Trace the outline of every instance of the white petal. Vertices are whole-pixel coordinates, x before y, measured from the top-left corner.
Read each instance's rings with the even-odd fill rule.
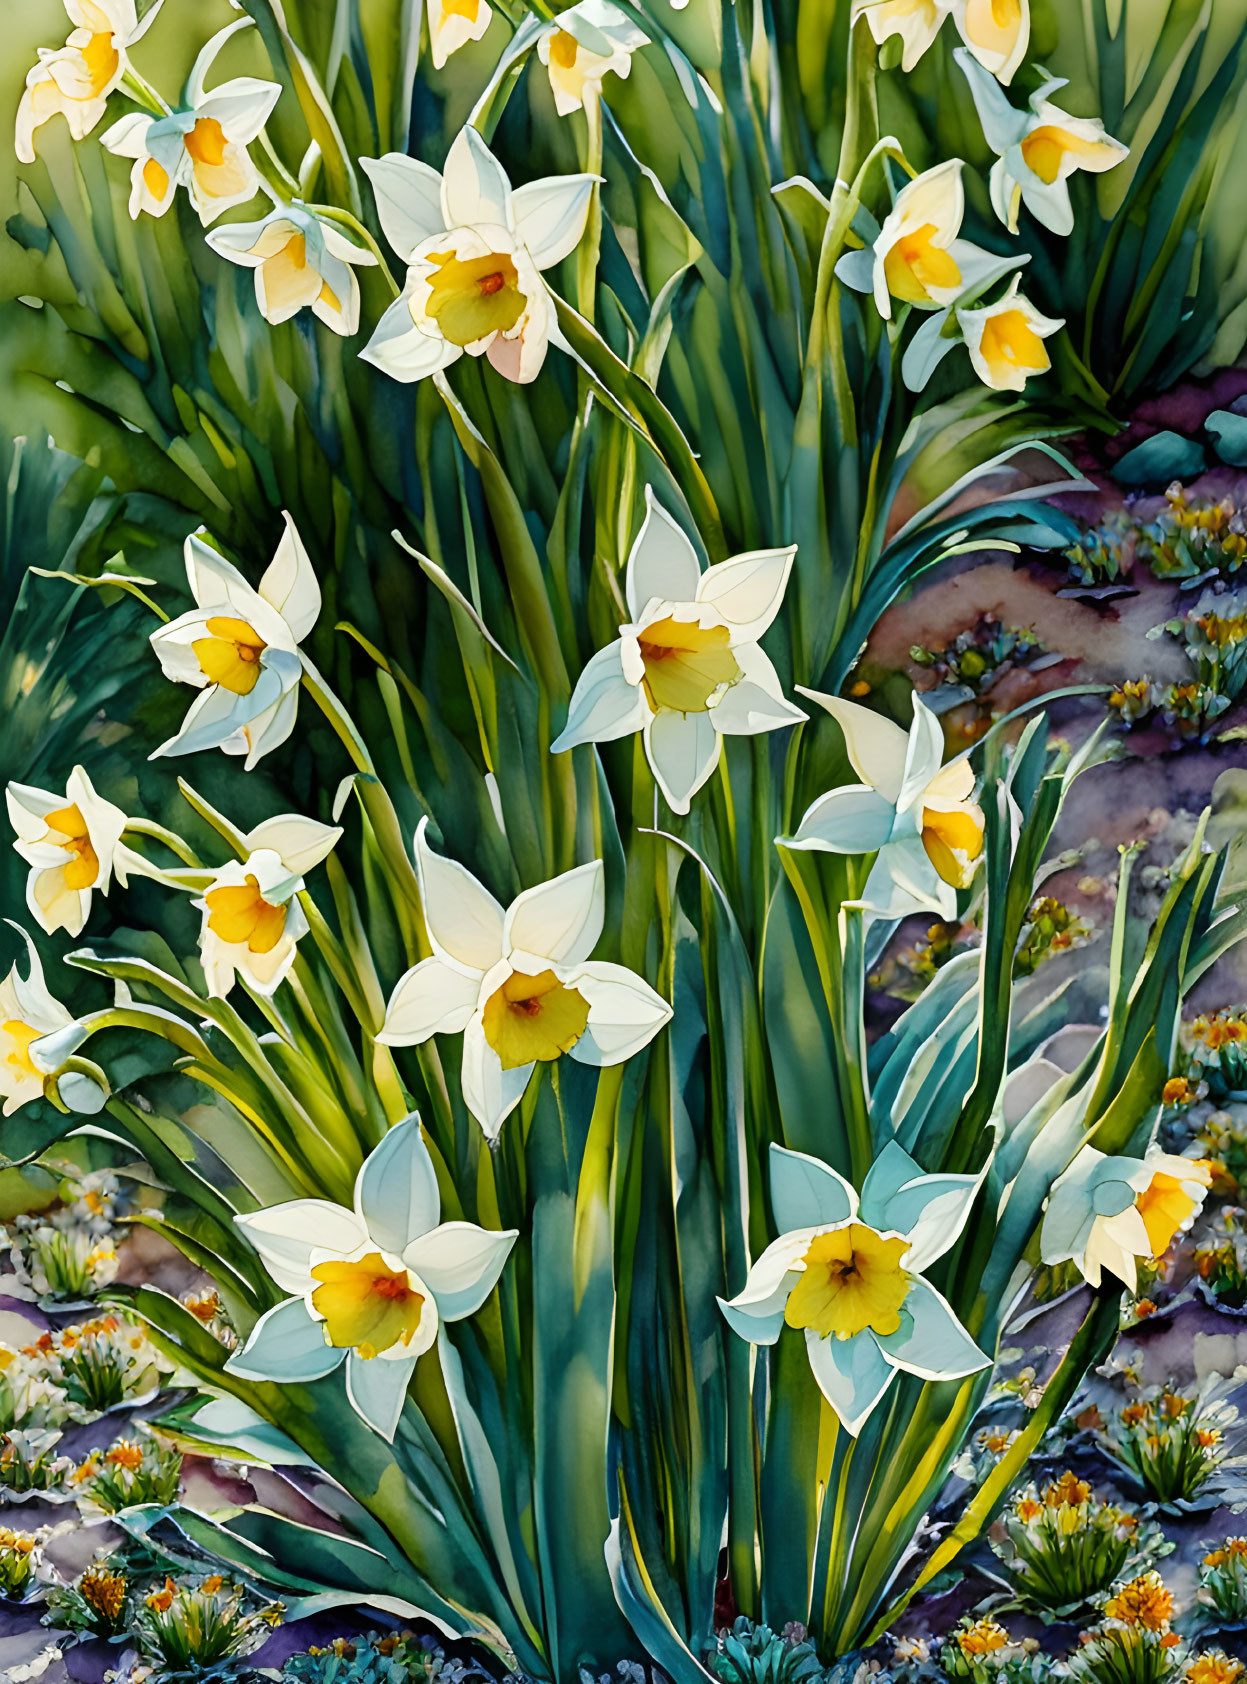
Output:
[[[964,47],[957,47],[952,54],[966,76],[987,144],[1000,156],[1021,137],[1028,127],[1027,115],[1013,107],[995,80]]]
[[[405,382],[413,382],[432,375],[457,360],[462,354],[461,349],[440,337],[425,333],[417,327],[411,315],[406,290],[384,313],[360,356],[394,379]]]
[[[379,159],[361,158],[359,163],[371,181],[381,227],[390,245],[406,263],[420,242],[444,230],[441,200],[442,179],[438,171],[416,159],[392,151]]]
[[[506,911],[502,942],[504,952],[520,951],[559,964],[576,965],[589,956],[600,937],[604,920],[605,896],[604,871],[600,861],[592,861],[521,893]]]
[[[320,587],[305,548],[289,513],[282,511],[286,530],[259,584],[258,594],[282,615],[296,644],[312,630],[321,609]]]
[[[545,178],[516,189],[512,194],[512,211],[515,228],[538,270],[545,270],[570,255],[582,239],[593,198],[593,189],[601,177],[584,174]]]
[[[721,743],[710,713],[685,714],[662,710],[647,725],[644,735],[646,755],[656,781],[673,813],[684,814],[689,811],[692,797],[711,777],[719,760]]]
[[[772,624],[782,602],[797,546],[744,553],[708,569],[699,582],[696,600],[712,605],[733,630],[733,641],[756,642]]]
[[[875,789],[894,806],[900,793],[909,743],[908,734],[892,721],[872,710],[854,703],[797,685],[797,692],[820,704],[835,719],[843,733],[849,760],[861,781]]]
[[[393,1441],[416,1361],[416,1355],[386,1362],[380,1356],[365,1360],[354,1350],[347,1353],[346,1382],[348,1399],[360,1418],[388,1442]]]
[[[302,1293],[309,1288],[312,1251],[348,1256],[368,1241],[367,1230],[354,1211],[321,1199],[299,1199],[234,1218],[247,1235],[276,1284],[284,1290]]]
[[[301,876],[326,859],[343,834],[341,826],[328,826],[305,816],[294,814],[279,814],[263,821],[244,836],[243,840],[248,851],[271,850],[277,854],[288,871]]]
[[[878,1230],[902,1233],[913,1242],[903,1262],[907,1272],[920,1273],[953,1245],[963,1229],[982,1178],[976,1175],[926,1174],[895,1140],[887,1142],[868,1172],[861,1193],[861,1219]]]
[[[581,673],[572,696],[564,729],[551,746],[551,752],[560,753],[585,743],[613,741],[642,729],[652,715],[641,686],[632,684],[624,677],[622,665],[622,643],[617,640],[594,654]]]
[[[893,1365],[926,1380],[938,1380],[962,1377],[990,1366],[991,1359],[980,1350],[941,1294],[925,1279],[914,1277],[905,1301],[901,1329],[892,1334],[874,1336],[886,1360]]]
[[[820,1336],[811,1329],[806,1329],[807,1352],[816,1382],[848,1434],[855,1439],[895,1378],[896,1369],[884,1359],[873,1334],[866,1332],[846,1340]]]
[[[898,812],[906,812],[925,791],[940,772],[944,749],[943,730],[938,716],[921,699],[916,690],[913,694],[913,721],[909,735],[902,783],[896,802]]]
[[[145,159],[147,155],[146,136],[153,120],[151,116],[141,113],[128,113],[111,126],[100,138],[100,144],[114,155],[130,159]]]
[[[647,1045],[671,1018],[673,1008],[640,977],[624,967],[602,961],[580,965],[565,980],[579,991],[590,1007],[586,1032],[571,1050],[571,1056],[579,1063],[599,1067],[619,1064]]]
[[[229,141],[245,145],[256,138],[282,93],[279,84],[248,77],[240,77],[222,83],[194,103],[197,116],[217,120]]]
[[[783,845],[793,848],[857,855],[877,851],[889,841],[896,819],[895,810],[891,803],[867,784],[844,786],[819,797],[805,813],[795,835]]]
[[[344,1352],[326,1344],[323,1325],[311,1316],[302,1296],[284,1301],[260,1317],[242,1349],[231,1356],[225,1366],[228,1372],[248,1378],[297,1383],[312,1381],[332,1372],[342,1361]]]
[[[856,1216],[858,1208],[857,1194],[849,1182],[827,1164],[809,1155],[781,1147],[773,1143],[769,1154],[771,1206],[776,1225],[782,1233],[843,1223]]]
[[[628,557],[625,592],[630,615],[636,622],[652,599],[675,602],[694,601],[702,573],[696,552],[684,531],[656,499],[652,487],[646,486],[647,513]]]
[[[778,1339],[783,1326],[786,1301],[800,1274],[795,1267],[809,1247],[812,1231],[782,1235],[767,1247],[750,1268],[745,1286],[732,1300],[717,1299],[719,1306],[729,1324],[739,1336],[756,1345],[773,1345]]]
[[[476,1013],[464,1032],[461,1084],[464,1102],[489,1141],[495,1140],[505,1119],[521,1100],[535,1066],[531,1064],[504,1071],[499,1059],[485,1037],[481,1013]]]
[[[221,746],[226,752],[245,753],[244,769],[250,771],[263,756],[279,747],[287,741],[293,730],[297,714],[299,689],[296,681],[285,688],[277,700],[242,726],[239,744],[232,747],[225,742]]]
[[[518,1235],[518,1230],[488,1231],[464,1220],[444,1223],[412,1242],[403,1254],[403,1261],[434,1293],[440,1318],[445,1322],[461,1319],[476,1312],[492,1292]]]
[[[770,660],[757,644],[747,643],[734,646],[734,653],[744,676],[726,689],[712,708],[714,728],[722,735],[755,735],[803,722],[807,715],[784,697],[778,676]]]
[[[421,1044],[435,1034],[453,1034],[463,1032],[476,1006],[481,980],[481,972],[435,956],[418,963],[400,978],[389,1000],[383,1028],[376,1038],[382,1045],[405,1046]]]
[[[382,1250],[400,1256],[411,1243],[437,1226],[440,1214],[440,1197],[434,1166],[424,1139],[419,1118],[413,1114],[393,1126],[361,1166],[355,1188],[355,1214]]]
[[[443,227],[448,229],[485,223],[512,228],[510,183],[505,172],[478,131],[469,124],[460,133],[449,150],[442,182]]]
[[[462,865],[434,852],[426,840],[428,817],[421,820],[415,835],[415,856],[427,929],[436,952],[483,974],[503,956],[504,909],[487,889]]]
[[[863,892],[860,904],[872,910],[881,918],[897,919],[921,912],[933,912],[946,922],[956,915],[956,891],[938,876],[918,835],[891,840],[880,850]]]

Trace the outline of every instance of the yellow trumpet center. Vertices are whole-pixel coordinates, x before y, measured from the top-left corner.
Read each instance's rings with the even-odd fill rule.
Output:
[[[192,649],[206,678],[235,694],[245,695],[250,693],[258,680],[261,668],[261,657],[267,645],[247,622],[230,616],[212,616],[205,622],[209,637],[193,641]]]
[[[330,1261],[311,1268],[312,1278],[319,1283],[312,1293],[312,1304],[323,1320],[327,1343],[337,1348],[355,1349],[361,1357],[371,1358],[397,1344],[409,1346],[419,1327],[425,1297],[411,1285],[411,1278],[405,1269],[392,1270],[379,1253],[373,1252],[356,1261]]]
[[[93,33],[81,52],[93,94],[98,96],[114,77],[118,68],[120,55],[114,43],[114,38],[111,31]]]
[[[927,223],[902,236],[887,253],[884,262],[886,284],[891,295],[905,302],[930,302],[933,288],[954,289],[961,285],[961,272],[957,263],[948,251],[932,242],[937,231],[935,224]]]
[[[978,46],[1000,51],[1007,50],[1012,44],[1022,23],[1022,11],[1020,0],[969,0],[965,16],[965,28],[968,38]]]
[[[1013,309],[1002,311],[989,317],[984,323],[981,341],[981,355],[998,378],[1010,371],[1020,369],[1028,373],[1042,372],[1050,366],[1050,360],[1043,342],[1022,310]]]
[[[534,1062],[551,1062],[572,1049],[586,1030],[589,1013],[588,1003],[578,991],[560,982],[551,969],[531,977],[515,971],[487,1000],[483,1013],[484,1034],[505,1069],[515,1069]]]
[[[1102,142],[1086,139],[1052,124],[1044,124],[1037,127],[1021,141],[1020,148],[1025,165],[1047,185],[1058,179],[1065,158],[1072,157],[1074,167],[1091,167],[1113,151]]]
[[[0,1046],[5,1046],[3,1062],[12,1067],[24,1076],[37,1078],[40,1074],[29,1055],[29,1048],[32,1042],[40,1037],[41,1031],[20,1020],[9,1020],[0,1024]]]
[[[551,37],[549,51],[550,62],[560,68],[567,70],[573,69],[577,61],[578,45],[575,37],[565,30],[559,30]]]
[[[643,685],[651,707],[683,712],[707,712],[711,696],[722,686],[737,681],[742,671],[729,646],[730,634],[726,626],[703,627],[668,617],[648,625],[637,640],[644,667]]]
[[[868,1330],[884,1336],[899,1331],[901,1311],[910,1287],[909,1278],[899,1263],[909,1246],[908,1239],[884,1236],[862,1224],[855,1224],[815,1237],[803,1257],[804,1270],[786,1302],[785,1321],[791,1327],[812,1329],[821,1336],[846,1340]]]
[[[980,809],[973,807],[942,811],[925,808],[922,818],[921,840],[928,857],[941,879],[955,887],[966,887],[973,873],[972,867],[983,847],[983,822]]]
[[[1186,1191],[1181,1181],[1163,1172],[1154,1175],[1148,1187],[1137,1196],[1135,1206],[1142,1218],[1153,1258],[1159,1258],[1166,1251],[1177,1233],[1198,1207],[1198,1201]],[[1206,1163],[1193,1161],[1191,1167],[1191,1179],[1198,1179],[1209,1185],[1211,1173]]]
[[[142,169],[142,178],[148,190],[156,199],[163,199],[169,184],[168,173],[154,157],[149,157],[145,162]]]
[[[446,15],[460,16],[470,22],[475,22],[477,18],[479,9],[479,0],[443,0],[442,9]]]
[[[446,340],[461,347],[516,327],[527,305],[527,298],[519,287],[517,270],[510,254],[490,253],[462,260],[452,252],[431,254],[430,261],[438,266],[430,278],[430,294],[424,312],[435,321]]]
[[[242,884],[220,886],[207,892],[205,899],[209,911],[208,928],[222,940],[231,944],[246,944],[250,952],[262,954],[270,952],[282,937],[288,907],[270,903],[263,898],[256,876],[248,874]]]
[[[88,832],[87,826],[79,807],[75,803],[49,814],[47,818],[48,830],[44,840],[66,851],[72,857],[63,869],[66,887],[75,890],[87,889],[96,882],[99,872],[99,861]]]
[[[224,163],[227,140],[221,125],[217,118],[198,118],[193,127],[184,138],[185,148],[195,163],[211,167],[219,167]]]

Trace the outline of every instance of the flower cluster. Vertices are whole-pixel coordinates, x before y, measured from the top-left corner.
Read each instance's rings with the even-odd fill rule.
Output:
[[[1025,1488],[1004,1515],[1005,1540],[992,1545],[1008,1569],[1011,1584],[1020,1600],[1051,1613],[1073,1610],[1114,1583],[1131,1561],[1138,1558],[1148,1542],[1134,1513],[1095,1498],[1090,1483],[1068,1470],[1041,1489],[1032,1485]]]
[[[1247,1213],[1236,1207],[1228,1207],[1219,1212],[1215,1226],[1204,1242],[1195,1249],[1193,1259],[1198,1277],[1206,1290],[1218,1304],[1236,1310],[1247,1308]]]
[[[39,1561],[40,1541],[38,1534],[18,1531],[0,1525],[0,1597],[14,1601],[21,1601],[36,1584],[36,1569]]]
[[[975,1618],[967,1616],[948,1635],[939,1651],[939,1661],[946,1676],[952,1679],[970,1680],[977,1684],[1030,1684],[1041,1675],[1043,1668],[1039,1643],[1035,1638],[1013,1639],[1003,1625],[990,1616]]]
[[[145,1658],[164,1673],[175,1676],[201,1677],[247,1654],[263,1643],[283,1613],[279,1604],[256,1605],[244,1588],[215,1573],[198,1579],[175,1580],[168,1576],[137,1603],[133,1624]]]
[[[1247,1537],[1227,1536],[1202,1557],[1199,1573],[1199,1602],[1212,1609],[1218,1618],[1227,1623],[1239,1623],[1247,1618]]]
[[[1191,1499],[1210,1478],[1225,1455],[1227,1415],[1224,1407],[1200,1409],[1199,1399],[1166,1387],[1151,1395],[1141,1395],[1121,1408],[1111,1420],[1102,1440],[1108,1453],[1137,1479],[1152,1499],[1165,1503]]]
[[[118,1514],[129,1508],[151,1503],[168,1505],[174,1502],[178,1494],[182,1459],[180,1453],[164,1444],[149,1431],[136,1438],[118,1440],[105,1450],[94,1451],[70,1474],[70,1482],[81,1504],[108,1514]]]
[[[921,692],[927,705],[937,712],[985,698],[1004,676],[1017,670],[1040,671],[1063,658],[1047,651],[1034,629],[1005,625],[995,615],[987,612],[945,645],[930,648],[914,645],[909,651],[911,660],[926,671],[935,682]]]
[[[1157,577],[1188,583],[1214,575],[1233,576],[1247,559],[1247,516],[1229,495],[1214,502],[1207,498],[1189,497],[1180,483],[1175,482],[1166,489],[1164,508],[1137,532],[1137,551]]]
[[[1120,1586],[1103,1602],[1101,1619],[1081,1637],[1081,1645],[1069,1668],[1074,1676],[1101,1684],[1158,1684],[1178,1671],[1180,1636],[1170,1628],[1175,1600],[1156,1572],[1150,1571]]]
[[[157,1352],[141,1326],[113,1314],[109,1314],[44,1333],[22,1353],[30,1360],[40,1363],[46,1376],[64,1393],[71,1407],[70,1413],[80,1419],[103,1413],[152,1389],[170,1366]]]

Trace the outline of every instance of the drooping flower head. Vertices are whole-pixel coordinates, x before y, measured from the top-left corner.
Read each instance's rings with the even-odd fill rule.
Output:
[[[604,77],[611,72],[624,79],[630,74],[632,53],[649,43],[649,37],[611,0],[579,0],[578,4],[556,15],[538,39],[537,51],[540,61],[546,65],[558,115],[566,115],[584,106],[586,96],[599,97]]]
[[[27,935],[15,924],[26,945],[26,975],[21,974],[16,963],[0,983],[0,1098],[3,1102],[2,1115],[7,1117],[31,1101],[45,1097],[62,1065],[84,1038],[84,1033],[70,1012],[49,993],[37,951]],[[57,1087],[62,1103],[77,1111],[92,1112],[100,1110],[106,1096],[87,1076],[70,1072]]]
[[[259,221],[228,224],[211,230],[206,242],[226,260],[253,269],[257,305],[265,319],[275,325],[290,319],[305,307],[338,334],[351,335],[359,328],[360,287],[352,266],[375,266],[376,256],[366,248],[349,241],[334,224],[294,204],[280,204]]]
[[[1133,1292],[1137,1290],[1137,1259],[1159,1259],[1200,1209],[1213,1175],[1207,1162],[1151,1150],[1142,1159],[1106,1155],[1086,1145],[1053,1185],[1040,1234],[1041,1258],[1048,1265],[1073,1260],[1090,1284],[1099,1287],[1103,1269],[1113,1274]]]
[[[391,1045],[418,1045],[435,1034],[463,1033],[462,1090],[467,1107],[491,1140],[520,1100],[536,1065],[568,1055],[582,1064],[599,1067],[619,1064],[649,1043],[671,1016],[671,1007],[641,977],[621,966],[589,958],[603,931],[604,879],[600,860],[585,864],[520,894],[506,910],[466,868],[435,853],[426,842],[426,818],[416,832],[415,853],[425,919],[433,954],[401,977],[391,997],[379,1041]]]
[[[712,775],[720,757],[722,736],[759,734],[804,720],[805,714],[786,700],[776,669],[758,642],[780,610],[796,546],[743,553],[703,572],[691,541],[646,487],[647,514],[628,559],[625,591],[631,622],[621,627],[619,640],[594,654],[576,683],[564,729],[551,748],[556,754],[588,742],[607,742],[642,730],[646,755],[658,786],[674,812],[687,813],[693,796]]]
[[[942,766],[943,734],[938,718],[915,691],[913,698],[914,718],[909,733],[872,710],[840,698],[801,689],[835,718],[842,730],[849,759],[862,782],[832,790],[811,804],[793,837],[780,839],[781,847],[849,854],[878,854],[860,903],[882,916],[897,917],[928,908],[948,920],[956,911],[955,889],[969,885],[983,849],[984,815],[974,798],[975,777],[964,757]]]
[[[77,765],[70,774],[63,796],[14,782],[6,790],[8,814],[16,835],[15,850],[30,867],[27,882],[27,905],[41,928],[49,934],[63,928],[70,936],[79,936],[89,916],[93,893],[107,894],[113,874],[124,888],[126,884],[126,852],[120,845],[127,818],[122,810],[98,795],[84,769]]]
[[[809,1156],[772,1145],[770,1155],[771,1204],[779,1236],[757,1259],[740,1294],[719,1304],[733,1330],[755,1345],[774,1345],[785,1326],[803,1331],[814,1378],[847,1432],[855,1438],[901,1370],[931,1381],[968,1375],[990,1364],[942,1296],[921,1273],[953,1246],[966,1220],[981,1179],[970,1175],[929,1175],[895,1142],[888,1143],[869,1171],[860,1194],[829,1166]]]
[[[482,39],[492,19],[493,11],[487,0],[427,0],[427,15],[432,63],[436,69],[442,68],[449,56],[470,42]]]
[[[39,49],[39,61],[28,74],[16,117],[15,150],[19,162],[29,164],[35,160],[34,132],[55,115],[64,115],[73,139],[85,139],[104,115],[108,99],[128,69],[126,49],[141,37],[159,9],[159,0],[139,25],[133,0],[65,0],[65,9],[74,27],[62,49]]]
[[[436,1341],[441,1324],[474,1314],[492,1292],[517,1236],[517,1230],[490,1231],[464,1221],[440,1222],[440,1198],[435,1171],[416,1115],[393,1126],[359,1171],[352,1210],[318,1199],[302,1199],[236,1217],[279,1288],[295,1294],[258,1319],[243,1348],[227,1362],[228,1371],[250,1378],[305,1384],[345,1364],[347,1395],[359,1416],[384,1437],[392,1440],[415,1363]]]
[[[858,0],[853,16],[864,17],[876,43],[881,46],[893,36],[901,38],[901,70],[911,72],[935,40],[946,17],[952,14],[958,32],[975,59],[1006,86],[1025,57],[1030,35],[1030,0]]]
[[[361,355],[397,380],[416,381],[445,368],[464,354],[484,356],[508,379],[524,384],[535,378],[545,358],[555,313],[541,273],[573,252],[584,230],[597,176],[575,175],[545,178],[515,189],[477,130],[468,125],[451,145],[443,175],[417,160],[396,153],[360,161],[373,183],[380,220],[389,242],[409,266],[403,293],[385,313]]]
[[[201,690],[176,735],[156,750],[152,758],[218,747],[228,754],[244,754],[246,770],[288,738],[295,722],[302,664],[298,646],[317,620],[321,604],[320,588],[291,516],[283,514],[287,529],[257,589],[253,589],[235,567],[197,536],[188,537],[185,548],[187,576],[196,607],[162,627],[149,638],[167,677]]]

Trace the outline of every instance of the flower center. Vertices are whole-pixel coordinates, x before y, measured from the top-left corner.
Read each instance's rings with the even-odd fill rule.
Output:
[[[981,341],[981,355],[995,373],[1019,368],[1029,371],[1041,371],[1049,367],[1049,358],[1042,342],[1021,310],[1006,310],[992,316],[984,323]]]
[[[576,38],[567,31],[559,29],[551,38],[549,52],[550,62],[561,68],[567,70],[573,69],[577,61],[578,45]]]
[[[443,10],[445,14],[459,16],[470,22],[475,22],[477,18],[479,9],[479,0],[443,0]]]
[[[892,296],[907,302],[930,302],[932,288],[954,289],[960,286],[962,277],[959,267],[949,252],[932,243],[937,230],[935,224],[927,223],[903,236],[891,247],[883,262],[887,287]]]
[[[220,886],[207,892],[205,899],[209,912],[208,928],[222,940],[231,944],[245,944],[251,953],[269,953],[283,936],[287,907],[270,903],[263,899],[256,876],[248,874],[242,884]]]
[[[98,97],[115,75],[119,64],[119,54],[111,31],[93,33],[81,51],[93,95]]]
[[[901,1310],[909,1291],[909,1277],[899,1264],[910,1244],[904,1237],[885,1237],[865,1225],[855,1223],[814,1238],[803,1257],[804,1269],[787,1302],[784,1321],[793,1328],[810,1328],[821,1336],[847,1340],[867,1330],[883,1335],[897,1332],[901,1324]]]
[[[488,998],[483,1011],[484,1034],[505,1069],[514,1069],[536,1062],[551,1062],[572,1049],[586,1030],[589,1013],[588,1003],[578,991],[561,983],[551,969],[531,977],[516,971]]]
[[[217,119],[200,117],[184,139],[185,148],[195,163],[211,167],[219,167],[225,162],[225,150],[228,143],[221,124]]]
[[[143,165],[142,174],[144,183],[155,198],[162,200],[167,190],[169,182],[168,174],[162,165],[153,157],[149,157]]]
[[[72,857],[63,869],[66,887],[75,890],[87,889],[96,882],[99,872],[99,860],[90,839],[86,823],[78,805],[74,803],[47,816],[48,831],[44,840],[66,851]]]
[[[983,844],[983,827],[981,816],[964,809],[941,810],[923,809],[921,839],[929,859],[942,880],[957,888],[966,887],[972,874],[971,867],[981,852]]]
[[[415,1289],[407,1270],[391,1270],[379,1253],[373,1252],[354,1262],[330,1261],[311,1268],[312,1278],[319,1283],[312,1293],[312,1304],[323,1319],[327,1343],[337,1348],[349,1348],[368,1359],[399,1344],[409,1346],[420,1325],[424,1295]]]
[[[0,1024],[0,1045],[7,1043],[3,1061],[26,1077],[37,1077],[41,1076],[29,1055],[29,1048],[33,1041],[39,1038],[41,1032],[30,1025],[20,1020],[8,1020]]]
[[[1101,142],[1085,139],[1055,125],[1048,124],[1037,127],[1020,142],[1020,151],[1027,168],[1048,185],[1057,180],[1067,156],[1073,159],[1072,167],[1090,167],[1106,155],[1112,155],[1112,149]]]
[[[1019,0],[969,0],[965,18],[966,33],[971,41],[982,47],[998,50],[1007,50],[1016,38],[1022,15]]]
[[[424,310],[437,324],[446,341],[463,347],[497,333],[506,333],[520,321],[528,300],[519,287],[516,266],[508,254],[491,253],[461,260],[453,252],[431,253],[430,262],[437,266],[430,278],[430,295]]]
[[[646,626],[637,641],[644,668],[643,686],[652,708],[688,713],[708,711],[711,696],[721,687],[736,682],[742,672],[729,646],[730,632],[726,626],[703,627],[669,617]]]
[[[245,695],[251,692],[259,678],[261,658],[267,644],[246,621],[228,616],[211,616],[206,622],[207,638],[195,640],[192,644],[193,652],[207,678],[234,694]]]

